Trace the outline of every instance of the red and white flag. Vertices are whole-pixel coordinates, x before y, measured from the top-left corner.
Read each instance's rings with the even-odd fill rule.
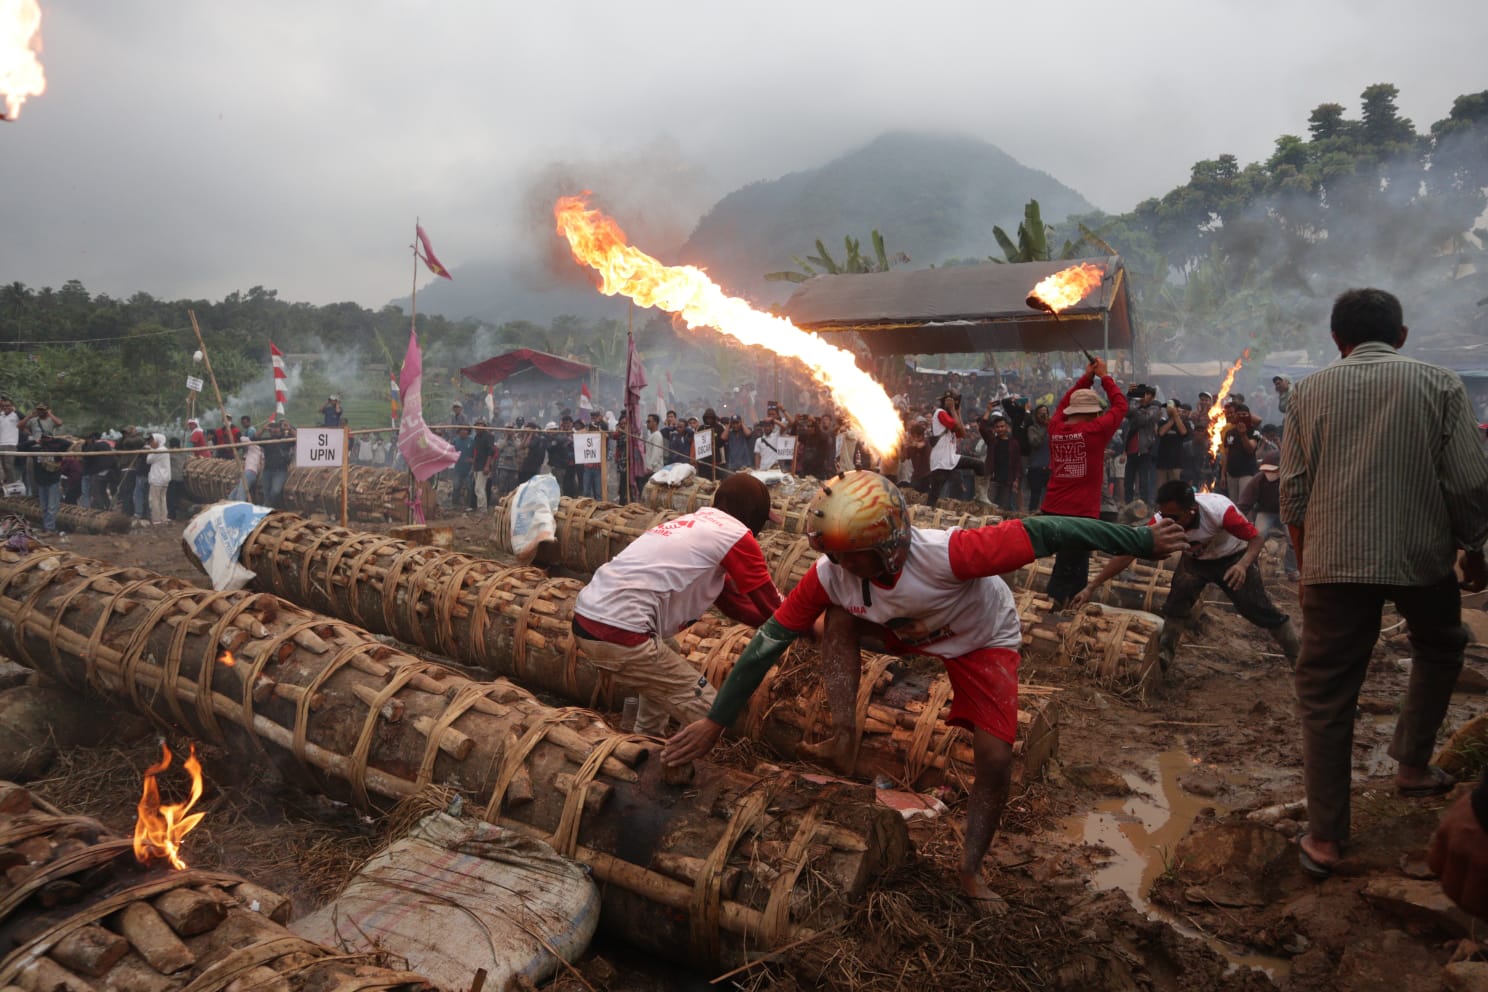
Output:
[[[581,383],[581,394],[578,403],[578,409],[589,411],[593,409],[592,397],[587,383]]]
[[[270,418],[270,423],[285,415],[285,404],[287,399],[286,382],[286,374],[283,353],[270,341],[272,369],[275,395],[275,412]]]
[[[427,235],[421,226],[416,224],[416,235],[422,249],[414,249],[417,255],[434,275],[447,279],[452,280],[452,276],[448,270],[434,254]]]

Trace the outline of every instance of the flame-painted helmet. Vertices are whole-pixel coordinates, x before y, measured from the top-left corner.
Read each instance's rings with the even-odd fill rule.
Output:
[[[859,470],[841,474],[827,482],[807,507],[806,533],[811,548],[829,555],[848,552],[872,550],[877,552],[887,573],[896,573],[903,569],[910,548],[911,530],[908,508],[899,489],[885,477],[875,472]]]

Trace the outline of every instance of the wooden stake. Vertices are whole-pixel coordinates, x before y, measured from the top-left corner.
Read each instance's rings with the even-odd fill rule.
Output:
[[[340,467],[340,524],[344,529],[348,524],[348,496],[349,484],[350,446],[352,442],[352,432],[343,427],[341,430],[343,434],[342,455]]]

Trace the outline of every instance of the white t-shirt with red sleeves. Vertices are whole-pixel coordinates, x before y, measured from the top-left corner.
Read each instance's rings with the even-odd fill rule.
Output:
[[[1197,513],[1193,525],[1184,532],[1189,544],[1189,554],[1200,560],[1214,560],[1231,556],[1244,550],[1258,532],[1230,499],[1217,493],[1195,493]],[[1154,520],[1163,519],[1162,513],[1154,515]]]
[[[759,544],[745,525],[722,510],[706,507],[650,529],[597,571],[575,600],[575,612],[581,616],[625,631],[668,638],[709,610],[724,591],[726,581],[732,581],[736,593],[743,595],[771,580]]]
[[[930,456],[930,469],[934,471],[938,470],[955,469],[959,461],[958,440],[954,430],[956,423],[955,418],[947,411],[941,409],[936,412],[931,424],[931,433],[935,440]]]
[[[994,574],[975,578],[960,577],[981,569],[952,545],[956,530],[925,530],[914,528],[907,562],[891,586],[863,580],[822,556],[793,591],[774,617],[790,630],[805,631],[828,605],[839,605],[855,616],[884,627],[903,646],[916,652],[943,658],[957,658],[985,648],[1021,649],[1023,633],[1009,586]]]

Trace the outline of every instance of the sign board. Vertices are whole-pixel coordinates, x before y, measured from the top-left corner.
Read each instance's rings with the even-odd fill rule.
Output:
[[[5,497],[24,497],[26,493],[25,484],[19,481],[5,483],[0,489]]]
[[[604,448],[603,441],[603,434],[599,432],[574,432],[574,456],[575,464],[582,465],[602,465]]]
[[[778,453],[778,458],[783,462],[788,463],[792,462],[795,453],[797,438],[792,435],[782,435],[775,443]]]
[[[700,429],[693,435],[693,458],[699,461],[710,459],[713,454],[713,442],[714,436],[712,431],[707,429]]]
[[[204,382],[201,378],[193,376],[188,376],[186,382],[188,390],[195,392],[201,392],[203,388]]]
[[[317,427],[299,430],[296,435],[295,460],[296,467],[309,468],[338,467],[342,465],[346,454],[346,432],[344,428]]]

